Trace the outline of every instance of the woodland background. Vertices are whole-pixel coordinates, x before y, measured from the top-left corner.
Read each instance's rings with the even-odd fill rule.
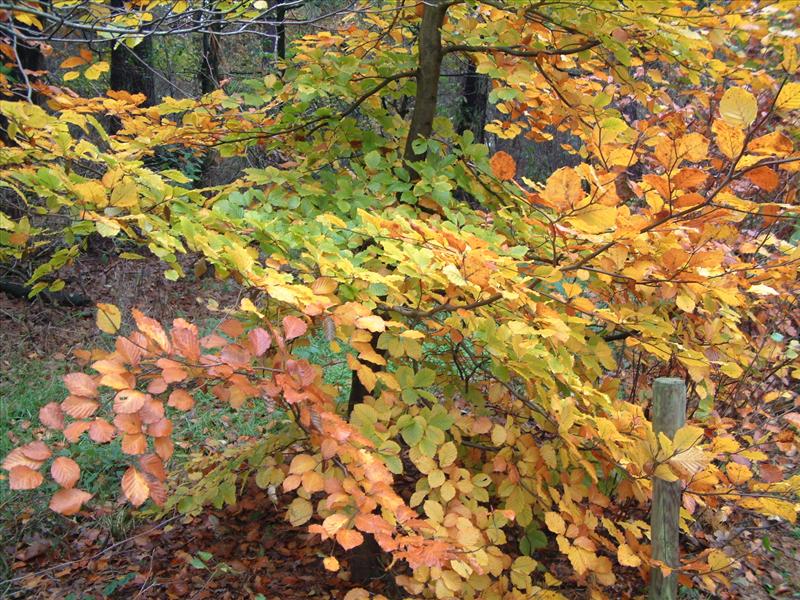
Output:
[[[798,384],[797,217],[797,3],[688,0],[472,3],[204,2],[40,2],[0,3],[1,80],[0,213],[0,449],[9,485],[0,484],[0,595],[11,597],[321,597],[635,597],[644,591],[650,565],[647,519],[651,476],[681,480],[686,489],[681,597],[797,597],[800,530],[797,525]],[[649,422],[650,383],[662,374],[686,379],[691,424],[670,442],[654,437]],[[431,30],[445,39],[429,121],[415,137]],[[122,339],[145,349],[137,358]]]

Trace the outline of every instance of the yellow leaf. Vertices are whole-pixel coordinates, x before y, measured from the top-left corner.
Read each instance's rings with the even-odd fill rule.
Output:
[[[682,293],[677,296],[676,301],[677,306],[683,311],[687,313],[692,313],[695,308],[695,303],[693,299],[687,295]]]
[[[743,373],[743,369],[737,364],[733,362],[728,362],[721,367],[721,371],[726,375],[734,379],[738,379]]]
[[[65,81],[70,81],[76,79],[81,76],[79,71],[71,71],[64,74],[63,79]]]
[[[97,80],[105,72],[109,71],[109,64],[104,61],[100,61],[89,66],[84,72],[84,78],[91,80]]]
[[[627,544],[623,543],[618,548],[617,554],[618,560],[621,565],[632,567],[637,567],[641,565],[642,561],[640,557],[635,554],[631,547]]]
[[[313,513],[313,506],[309,501],[303,498],[296,497],[289,506],[287,512],[287,516],[290,522],[294,526],[298,526],[307,522],[311,517]]]
[[[745,138],[745,134],[741,128],[730,124],[726,121],[721,119],[716,119],[711,127],[715,135],[717,145],[720,150],[728,159],[733,160],[737,159],[742,152]]]
[[[679,429],[674,436],[672,445],[675,453],[684,451],[696,445],[701,442],[704,436],[704,431],[702,428],[695,426],[688,425]]]
[[[563,535],[566,530],[566,524],[564,520],[558,513],[552,512],[546,512],[545,515],[545,522],[549,530],[559,535]]]
[[[569,222],[578,230],[586,233],[595,234],[601,233],[614,227],[616,221],[617,211],[616,207],[594,204],[584,208],[569,218]]]
[[[312,456],[305,454],[299,454],[293,458],[289,470],[290,474],[296,474],[300,475],[308,471],[315,469],[318,463],[318,461]]]
[[[737,463],[730,462],[726,467],[726,472],[731,483],[735,485],[740,485],[748,481],[753,477],[753,473],[747,466]]]
[[[330,556],[323,559],[323,564],[326,570],[334,572],[338,571],[340,567],[339,562],[335,557]]]
[[[708,557],[708,563],[710,568],[714,571],[721,571],[727,569],[733,562],[731,558],[726,555],[723,551],[714,549],[711,552]]]
[[[584,192],[582,188],[581,179],[577,172],[572,167],[563,167],[555,171],[548,179],[545,188],[541,195],[542,199],[551,206],[557,209],[564,209],[573,206],[585,196]]]
[[[751,93],[744,89],[739,87],[732,87],[725,92],[719,106],[720,114],[727,123],[736,127],[745,128],[752,124],[757,116],[758,108],[756,99]]]
[[[597,562],[597,558],[596,554],[581,547],[577,546],[571,546],[568,551],[567,555],[573,567],[578,575],[583,575],[587,572],[593,569]]]
[[[120,329],[122,316],[119,308],[112,304],[97,303],[97,309],[96,324],[101,331],[112,335],[117,333]]]
[[[800,108],[800,83],[796,82],[792,82],[785,85],[779,94],[775,102],[775,109],[783,111],[795,110]]]

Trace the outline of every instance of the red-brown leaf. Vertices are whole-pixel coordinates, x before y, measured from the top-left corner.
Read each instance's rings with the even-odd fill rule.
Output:
[[[167,418],[163,418],[158,421],[148,426],[147,431],[148,435],[155,437],[165,437],[171,435],[173,428],[171,420]]]
[[[160,481],[164,481],[167,476],[163,462],[160,457],[154,454],[147,454],[140,457],[139,462],[143,471],[151,475]]]

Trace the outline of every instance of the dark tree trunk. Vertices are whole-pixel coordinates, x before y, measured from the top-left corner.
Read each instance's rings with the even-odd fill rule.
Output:
[[[427,152],[416,152],[413,148],[413,142],[420,138],[426,139],[430,137],[437,108],[439,82],[443,57],[441,38],[441,29],[447,9],[446,4],[425,4],[418,37],[419,60],[415,101],[410,127],[405,146],[404,157],[409,162],[424,160]]]
[[[274,67],[275,63],[284,59],[286,54],[285,0],[270,0],[268,10],[265,15],[266,20],[271,21],[264,25],[264,35],[262,46],[262,69],[265,73],[270,71]]]
[[[473,132],[476,143],[482,143],[486,140],[484,130],[486,121],[489,87],[489,81],[487,77],[477,72],[475,63],[470,60],[468,70],[465,76],[463,88],[463,94],[460,100],[459,112],[456,127],[458,133],[462,134],[469,130]]]
[[[153,41],[152,36],[146,35],[134,48],[130,48],[121,40],[112,47],[110,66],[109,83],[110,89],[116,91],[124,91],[134,94],[142,94],[146,97],[143,106],[151,106],[156,103],[155,80],[153,66]],[[109,127],[110,133],[116,133],[121,125],[118,119],[113,118]],[[120,10],[124,9],[123,0],[112,0],[111,5],[113,9]]]
[[[152,68],[153,42],[152,37],[147,36],[136,46],[130,49],[123,42],[112,50],[110,70],[110,89],[117,91],[126,91],[133,94],[140,93],[146,95],[145,106],[152,106],[156,100],[154,72]]]
[[[210,22],[202,34],[199,76],[202,94],[206,94],[210,93],[219,88],[219,84],[221,80],[220,71],[221,54],[220,49],[220,40],[217,34],[221,29],[221,24],[217,22],[219,18],[217,13],[213,13],[212,23]]]

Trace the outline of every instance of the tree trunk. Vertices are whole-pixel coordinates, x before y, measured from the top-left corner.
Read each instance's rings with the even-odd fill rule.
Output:
[[[221,57],[219,36],[216,34],[221,30],[221,25],[217,22],[219,18],[218,14],[215,12],[210,23],[206,27],[202,34],[199,75],[201,90],[203,94],[208,94],[219,88],[219,82],[221,81],[220,70],[220,59]],[[210,3],[206,3],[208,8]]]
[[[262,71],[267,72],[278,61],[284,60],[286,55],[285,0],[270,0],[266,17],[269,22],[264,25],[264,31],[265,35],[262,47],[263,54],[262,67]]]
[[[152,67],[153,59],[153,38],[146,35],[134,48],[130,48],[121,40],[117,41],[112,48],[110,65],[109,84],[110,89],[116,91],[124,91],[134,94],[142,93],[145,97],[144,106],[152,106],[156,101],[154,69]],[[112,118],[108,131],[112,134],[119,130],[121,124],[117,118]],[[124,10],[123,0],[112,0],[111,7],[116,10]]]
[[[482,143],[486,140],[484,130],[486,121],[489,87],[488,77],[477,72],[475,63],[470,60],[468,70],[464,80],[463,93],[460,101],[459,112],[457,119],[456,130],[460,135],[469,130],[474,133],[476,143]]]
[[[439,83],[443,58],[441,38],[441,29],[447,9],[447,4],[424,4],[424,10],[418,36],[419,60],[415,101],[411,122],[404,152],[405,161],[412,162],[424,160],[427,152],[415,152],[413,144],[418,138],[426,139],[430,137],[433,127],[433,121],[436,115]]]

